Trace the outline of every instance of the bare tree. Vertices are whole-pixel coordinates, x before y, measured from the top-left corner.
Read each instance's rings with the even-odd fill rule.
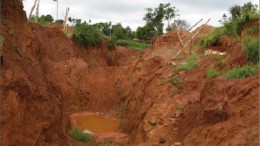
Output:
[[[36,22],[38,22],[39,14],[39,10],[40,0],[38,0],[37,6],[36,9]]]
[[[34,4],[31,9],[29,17],[29,20],[27,21],[29,21],[35,8],[37,1],[38,0],[35,0]]]

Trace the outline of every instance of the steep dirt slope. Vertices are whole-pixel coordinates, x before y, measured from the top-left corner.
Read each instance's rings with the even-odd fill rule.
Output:
[[[85,110],[94,111],[107,111],[114,108],[119,99],[116,92],[115,87],[117,72],[114,68],[118,65],[116,58],[119,54],[107,50],[105,41],[95,48],[86,49],[75,45],[72,40],[68,39],[61,31],[40,26],[41,25],[27,23],[26,17],[20,0],[8,1],[10,0],[4,0],[0,27],[5,40],[3,44],[2,52],[4,60],[3,66],[1,66],[1,86],[2,92],[1,105],[1,145],[70,145],[70,140],[68,136],[68,131],[70,128],[70,122],[68,116],[71,113]]]
[[[245,53],[241,44],[230,42],[230,38],[225,38],[213,50],[227,51],[228,55],[223,57],[209,56],[198,59],[198,68],[188,72],[179,72],[183,84],[174,85],[164,80],[173,74],[173,66],[168,65],[169,59],[176,54],[177,49],[171,49],[178,46],[177,36],[173,33],[155,38],[153,42],[153,48],[141,53],[132,52],[123,47],[119,47],[114,51],[107,51],[105,41],[95,48],[86,49],[76,45],[59,30],[43,27],[37,24],[27,23],[25,14],[22,10],[22,4],[20,0],[3,0],[3,7],[0,28],[5,39],[2,50],[4,61],[1,71],[1,87],[2,91],[1,98],[1,145],[10,146],[72,145],[67,132],[72,128],[68,118],[71,113],[84,111],[101,112],[114,112],[124,120],[123,131],[129,135],[128,145],[141,145],[145,146],[156,145],[171,145],[179,141],[185,145],[203,145],[207,146],[216,145],[258,145],[258,118],[259,76],[244,79],[232,80],[227,80],[220,77],[212,80],[207,78],[207,71],[213,65],[225,71],[236,66],[247,64]],[[175,61],[179,65],[187,60]],[[187,31],[183,33],[184,37],[188,35]],[[223,60],[225,65],[220,65]]]
[[[247,63],[246,57],[243,46],[240,42],[234,42],[229,38],[223,38],[220,44],[213,49],[220,51],[226,51],[228,55],[223,57],[219,56],[207,56],[199,59],[197,68],[191,71],[184,71],[177,73],[181,76],[182,84],[178,85],[173,85],[170,83],[165,83],[165,79],[173,74],[172,69],[174,67],[168,65],[163,53],[156,53],[160,55],[154,56],[153,51],[147,51],[141,58],[136,60],[132,65],[126,68],[127,75],[121,78],[120,83],[125,101],[124,107],[125,111],[126,124],[124,128],[125,132],[130,133],[130,145],[140,145],[144,146],[153,145],[171,145],[181,143],[184,145],[203,145],[207,146],[216,145],[221,145],[225,146],[230,145],[252,145],[256,146],[260,144],[258,140],[259,135],[258,130],[259,126],[258,111],[259,105],[258,101],[259,93],[259,75],[245,79],[227,80],[222,77],[214,79],[207,79],[208,69],[213,65],[224,72],[234,67],[243,65]],[[177,64],[182,63],[177,60]]]

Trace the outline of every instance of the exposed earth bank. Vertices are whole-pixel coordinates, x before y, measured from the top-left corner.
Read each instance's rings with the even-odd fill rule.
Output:
[[[135,52],[123,47],[118,47],[113,51],[108,51],[106,39],[98,46],[94,48],[84,48],[77,45],[61,31],[57,29],[44,27],[33,23],[28,24],[21,0],[2,0],[3,6],[1,13],[1,19],[0,30],[4,37],[3,47],[1,49],[4,61],[1,67],[1,145],[6,146],[59,146],[72,145],[68,132],[72,128],[69,116],[79,112],[98,112],[112,115],[124,121],[121,131],[129,136],[121,141],[117,139],[110,138],[114,145],[138,145],[142,146],[161,145],[200,145],[210,146],[217,145],[226,146],[230,145],[255,146],[259,145],[258,121],[259,75],[244,79],[228,80],[220,77],[215,79],[208,79],[207,74],[208,69],[213,65],[221,70],[226,71],[236,66],[243,65],[247,63],[243,46],[238,42],[232,42],[229,37],[224,39],[211,49],[228,53],[226,56],[206,56],[197,60],[199,66],[191,71],[183,71],[177,73],[182,80],[182,84],[174,85],[164,80],[173,74],[173,66],[169,65],[169,60],[176,54],[178,46],[176,34],[172,33],[154,38],[152,48],[142,52]],[[210,33],[213,28],[208,26],[202,32],[199,37]],[[188,39],[189,32],[183,31],[182,36]],[[183,63],[184,60],[175,62],[177,65]]]

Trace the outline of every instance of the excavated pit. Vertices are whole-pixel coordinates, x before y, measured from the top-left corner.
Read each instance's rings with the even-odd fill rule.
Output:
[[[172,145],[176,143],[183,143],[183,145],[250,145],[255,146],[259,145],[258,138],[258,117],[259,76],[236,80],[216,79],[211,80],[207,79],[207,71],[213,65],[217,65],[221,60],[225,60],[224,70],[228,70],[232,67],[246,64],[246,59],[241,45],[233,45],[229,43],[222,43],[223,46],[216,46],[216,49],[227,48],[227,57],[207,57],[198,59],[198,68],[191,71],[179,73],[183,83],[177,86],[165,81],[172,73],[172,67],[167,63],[178,50],[172,46],[178,44],[175,39],[170,39],[172,35],[160,36],[153,41],[152,48],[142,53],[135,52],[123,47],[119,47],[113,52],[107,50],[105,40],[101,45],[94,48],[85,49],[74,44],[73,40],[69,39],[60,30],[43,27],[37,24],[27,23],[25,14],[22,10],[21,0],[3,0],[3,18],[7,20],[0,23],[1,31],[5,38],[3,45],[4,63],[1,69],[3,96],[1,100],[2,105],[1,116],[1,145],[8,146],[34,146],[59,145],[70,146],[72,142],[68,132],[75,127],[83,131],[96,133],[97,141],[102,142],[108,139],[114,145],[146,146],[155,145]],[[210,28],[207,28],[202,36],[206,34]],[[96,114],[96,112],[104,113],[104,115]],[[166,47],[160,48],[161,44]]]

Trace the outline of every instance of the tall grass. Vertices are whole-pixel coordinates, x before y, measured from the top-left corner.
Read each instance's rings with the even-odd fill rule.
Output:
[[[150,45],[148,44],[135,41],[131,40],[124,40],[120,39],[116,41],[116,44],[122,46],[128,47],[135,50],[139,51],[143,51],[145,49],[150,47]]]
[[[259,48],[260,42],[259,38],[253,39],[255,38],[250,37],[246,37],[244,40],[244,43],[246,50],[248,61],[252,62],[250,63],[255,63],[259,62],[259,52],[260,46]]]
[[[256,70],[255,67],[249,66],[250,65],[245,65],[245,66],[234,68],[226,73],[225,78],[230,79],[246,78],[247,77],[254,76],[256,74]]]

